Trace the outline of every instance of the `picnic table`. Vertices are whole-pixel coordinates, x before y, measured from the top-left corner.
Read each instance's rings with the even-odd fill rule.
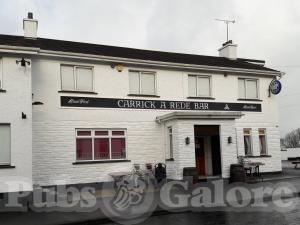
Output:
[[[292,165],[293,163],[295,165],[295,169],[297,169],[298,164],[300,164],[300,161],[292,161]]]

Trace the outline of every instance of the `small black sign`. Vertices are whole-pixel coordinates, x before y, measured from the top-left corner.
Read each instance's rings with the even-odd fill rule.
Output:
[[[61,106],[66,107],[78,107],[101,108],[116,108],[133,109],[168,110],[183,110],[206,111],[240,111],[257,112],[261,112],[261,104],[235,103],[211,102],[182,101],[153,100],[133,99],[100,98],[80,97],[61,96]]]

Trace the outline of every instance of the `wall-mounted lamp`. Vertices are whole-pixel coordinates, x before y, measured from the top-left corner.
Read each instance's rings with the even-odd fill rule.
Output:
[[[29,67],[30,63],[30,61],[26,61],[23,57],[21,60],[16,60],[16,64],[19,65],[17,64],[21,64],[22,67],[26,67],[26,63]]]
[[[44,103],[42,102],[34,101],[36,102],[32,102],[32,105],[44,105]]]
[[[190,137],[186,137],[185,140],[185,144],[188,145],[190,144]]]
[[[232,142],[232,137],[230,135],[228,138],[228,144],[231,144]]]
[[[111,68],[114,69],[115,67],[118,72],[122,72],[124,68],[123,65],[119,64],[111,64]]]
[[[22,119],[26,119],[27,117],[27,116],[23,111],[22,113]]]

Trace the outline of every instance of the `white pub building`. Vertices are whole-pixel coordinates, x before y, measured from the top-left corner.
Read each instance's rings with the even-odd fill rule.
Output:
[[[277,97],[269,93],[269,86],[271,81],[281,76],[281,72],[265,67],[263,61],[237,58],[237,46],[230,41],[219,48],[219,57],[154,51],[47,39],[37,37],[38,22],[30,12],[23,22],[24,36],[0,35],[0,193],[20,191],[32,191],[34,186],[51,186],[62,180],[68,184],[79,184],[111,181],[110,173],[132,171],[133,164],[166,163],[168,179],[183,179],[183,168],[196,166],[199,177],[217,176],[228,179],[231,164],[237,163],[239,155],[264,164],[261,168],[261,172],[281,172],[281,160]],[[19,185],[18,182],[26,182],[28,185]],[[19,181],[15,183],[7,181]]]

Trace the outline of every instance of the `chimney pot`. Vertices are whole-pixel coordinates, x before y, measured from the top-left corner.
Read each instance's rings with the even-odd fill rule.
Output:
[[[32,12],[28,12],[28,19],[33,19],[33,13]]]

